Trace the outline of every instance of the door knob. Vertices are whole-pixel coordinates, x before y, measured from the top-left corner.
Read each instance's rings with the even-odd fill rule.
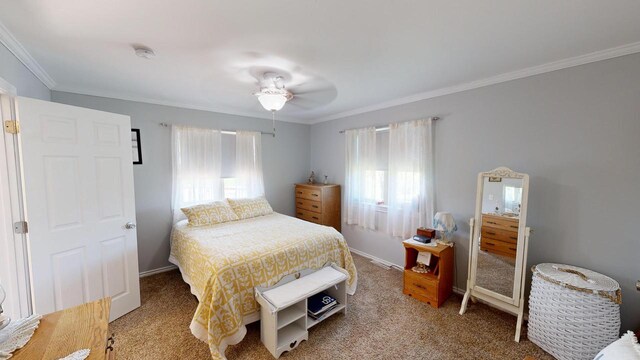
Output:
[[[125,228],[128,229],[134,229],[136,228],[136,224],[132,222],[129,222],[125,224]]]

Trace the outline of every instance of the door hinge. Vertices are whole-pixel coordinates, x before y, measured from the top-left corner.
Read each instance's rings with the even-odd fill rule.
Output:
[[[25,221],[14,222],[14,232],[17,234],[24,234],[28,233],[28,223]]]
[[[20,126],[18,121],[16,120],[8,120],[4,121],[4,128],[6,133],[14,134],[18,134],[20,130]]]

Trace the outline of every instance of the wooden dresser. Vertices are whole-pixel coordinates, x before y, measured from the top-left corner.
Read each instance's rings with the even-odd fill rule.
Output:
[[[304,220],[323,225],[334,227],[337,231],[341,232],[341,192],[340,185],[330,184],[326,185],[322,184],[295,184],[296,217]]]
[[[425,302],[436,308],[440,307],[452,293],[453,287],[453,272],[454,248],[452,247],[440,244],[434,247],[404,241],[405,253],[404,280],[403,293],[423,302]],[[428,252],[432,254],[431,267],[432,271],[428,273],[417,273],[411,269],[416,265],[419,252]]]
[[[32,360],[36,359],[49,360],[56,360],[67,356],[81,349],[91,349],[87,360],[94,360],[115,359],[114,345],[115,341],[112,336],[107,339],[111,299],[106,298],[94,302],[88,303],[72,308],[48,314],[43,316],[38,327],[29,342],[22,348],[14,352],[12,359],[19,360]]]
[[[488,214],[482,214],[481,240],[480,245],[480,249],[487,252],[514,258],[516,257],[519,222],[519,218]]]

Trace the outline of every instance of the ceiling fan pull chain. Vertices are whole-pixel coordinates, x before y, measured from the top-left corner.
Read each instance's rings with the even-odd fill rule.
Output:
[[[275,127],[275,110],[270,111],[272,112],[272,120],[273,134],[274,139],[275,137],[276,130]]]

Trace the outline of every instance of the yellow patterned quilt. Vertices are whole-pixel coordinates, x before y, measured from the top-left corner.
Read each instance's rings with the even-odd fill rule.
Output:
[[[190,285],[192,293],[198,298],[199,303],[190,327],[196,337],[208,343],[213,359],[224,359],[224,352],[228,345],[238,344],[246,334],[246,324],[259,319],[259,305],[254,298],[254,286],[271,286],[285,276],[307,268],[318,269],[332,262],[347,270],[350,276],[347,282],[349,294],[354,294],[357,283],[357,272],[346,242],[342,235],[333,228],[314,224],[280,214],[275,213],[265,216],[202,227],[188,227],[186,221],[176,224],[172,232],[170,261],[179,267],[184,280]]]

